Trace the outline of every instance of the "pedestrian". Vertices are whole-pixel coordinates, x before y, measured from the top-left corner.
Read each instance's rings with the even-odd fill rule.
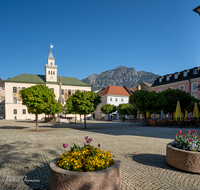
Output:
[[[17,121],[17,117],[16,116],[14,117],[15,121]]]

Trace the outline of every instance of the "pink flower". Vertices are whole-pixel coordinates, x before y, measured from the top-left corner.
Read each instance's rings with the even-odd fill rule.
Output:
[[[88,136],[85,136],[85,140],[89,139],[88,138]]]
[[[100,147],[100,143],[99,142],[98,147]]]
[[[188,130],[188,134],[189,133],[192,131]]]
[[[186,135],[183,136],[186,138]]]
[[[63,144],[63,147],[66,148],[68,147],[68,144]]]
[[[92,138],[89,138],[90,142],[92,141]]]
[[[194,136],[195,135],[191,134],[192,138],[194,138]]]
[[[180,136],[182,132],[181,131],[180,129],[179,132]]]
[[[88,138],[87,143],[90,143],[90,140]]]
[[[176,137],[178,134],[179,133],[176,133]]]
[[[189,139],[189,142],[192,142],[192,139]]]

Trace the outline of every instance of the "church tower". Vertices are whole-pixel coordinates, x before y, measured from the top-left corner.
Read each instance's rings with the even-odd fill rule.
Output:
[[[50,45],[50,50],[49,57],[47,59],[47,64],[45,66],[45,72],[46,78],[46,82],[57,82],[57,65],[55,65],[55,58],[53,56],[52,51],[53,45]]]

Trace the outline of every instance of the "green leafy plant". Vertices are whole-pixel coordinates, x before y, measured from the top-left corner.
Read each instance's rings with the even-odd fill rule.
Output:
[[[102,170],[107,168],[113,165],[114,161],[113,162],[113,157],[110,152],[111,151],[102,151],[98,148],[95,148],[89,144],[92,140],[92,138],[88,138],[88,136],[85,137],[86,142],[85,142],[83,147],[81,147],[75,144],[74,145],[74,146],[69,148],[72,149],[68,151],[64,154],[60,156],[57,165],[62,168],[66,170],[74,171],[79,172],[85,172]],[[68,147],[68,144],[63,144],[63,147],[66,148]],[[100,144],[98,144],[98,147],[100,147]]]
[[[62,105],[56,100],[55,99],[55,94],[52,92],[53,91],[46,86],[41,84],[37,84],[39,85],[32,86],[28,88],[21,90],[20,93],[22,100],[22,104],[27,106],[29,114],[30,113],[35,114],[36,118],[36,129],[38,132],[38,114],[42,114],[43,113],[48,114],[52,114],[61,113]]]
[[[194,134],[191,134],[191,132],[189,129],[187,134],[183,134],[181,130],[179,130],[179,136],[178,133],[176,133],[175,140],[171,143],[173,147],[174,147],[185,150],[191,151],[200,152],[200,137],[198,137],[197,132],[196,130],[193,130]]]

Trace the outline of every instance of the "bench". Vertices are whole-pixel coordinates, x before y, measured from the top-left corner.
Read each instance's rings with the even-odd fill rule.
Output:
[[[69,123],[68,119],[60,119],[60,123]]]

